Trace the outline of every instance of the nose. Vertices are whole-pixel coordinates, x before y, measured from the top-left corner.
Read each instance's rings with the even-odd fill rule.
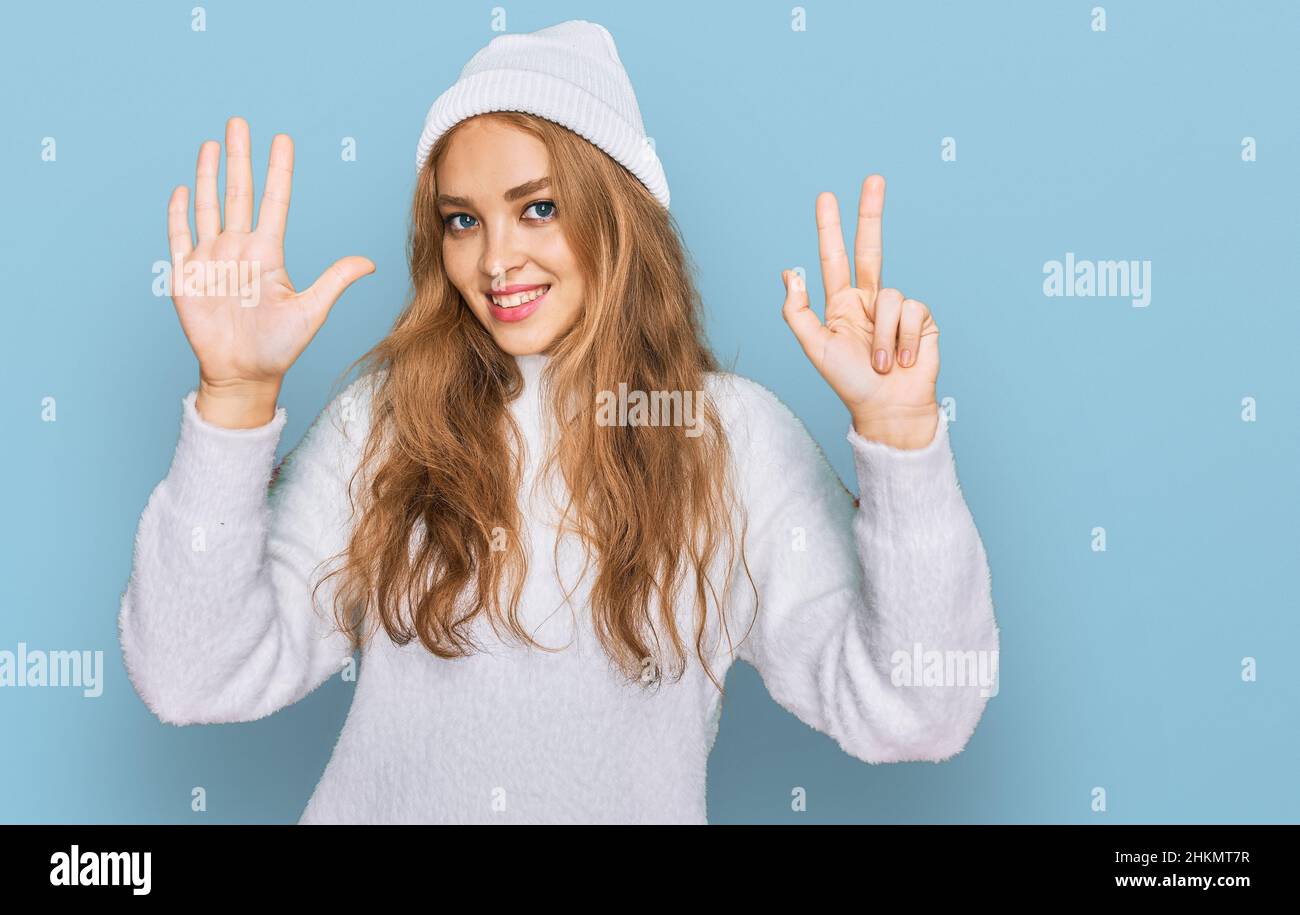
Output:
[[[480,269],[483,274],[490,278],[494,287],[508,284],[508,277],[511,271],[518,272],[527,260],[520,238],[514,226],[498,224],[484,226],[486,240],[480,258]]]

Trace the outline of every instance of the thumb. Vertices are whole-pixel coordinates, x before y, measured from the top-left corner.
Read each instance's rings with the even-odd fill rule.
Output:
[[[786,289],[786,296],[782,312],[784,318],[796,337],[806,355],[816,368],[820,368],[821,357],[825,347],[825,337],[829,333],[815,312],[811,309],[806,288],[799,274],[794,270],[786,270],[781,273]]]
[[[927,372],[932,373],[937,377],[940,362],[939,345],[939,331],[937,327],[933,327],[922,332],[916,356],[916,364],[924,364],[927,368]]]
[[[338,260],[325,270],[312,285],[302,295],[314,311],[327,312],[350,285],[358,279],[375,271],[375,265],[365,257],[357,256],[348,256]]]

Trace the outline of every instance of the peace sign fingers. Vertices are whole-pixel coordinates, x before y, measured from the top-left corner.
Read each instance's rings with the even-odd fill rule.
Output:
[[[872,174],[863,183],[860,197],[857,232],[855,242],[855,286],[864,292],[868,307],[872,307],[881,288],[882,248],[882,219],[885,191],[885,180],[883,176]]]

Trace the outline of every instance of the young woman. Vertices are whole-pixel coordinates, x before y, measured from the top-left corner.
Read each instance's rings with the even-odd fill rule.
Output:
[[[282,255],[294,151],[288,136],[275,136],[256,228],[247,124],[227,123],[224,228],[217,220],[218,143],[201,146],[195,183],[196,244],[189,233],[187,188],[176,188],[169,206],[170,248],[183,277],[210,263],[256,264],[255,302],[178,287],[173,300],[200,367],[200,384],[185,396],[176,456],[143,513],[119,622],[132,684],[159,719],[176,724],[253,721],[297,701],[363,654],[355,698],[338,744],[300,822],[705,822],[705,763],[717,729],[726,670],[735,657],[753,664],[778,703],[864,761],[946,760],[965,747],[988,701],[990,682],[931,659],[995,657],[998,644],[985,551],[959,488],[944,415],[935,405],[939,334],[927,306],[881,285],[882,178],[863,183],[852,286],[834,196],[816,200],[827,322],[819,321],[795,272],[786,270],[785,318],[808,357],[847,407],[860,496],[854,501],[800,422],[765,388],[719,369],[702,338],[698,297],[668,205],[668,189],[609,32],[574,20],[532,34],[500,36],[479,52],[431,110],[420,142],[409,254],[414,293],[387,337],[357,361],[368,369],[336,396],[279,468],[271,468],[286,414],[275,406],[284,376],[346,287],[375,268],[362,257],[343,258],[301,293],[288,280]]]

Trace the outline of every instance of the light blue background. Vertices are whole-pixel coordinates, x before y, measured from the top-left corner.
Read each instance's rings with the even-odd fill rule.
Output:
[[[1297,55],[1300,14],[1295,4],[1107,2],[1107,32],[1091,31],[1090,2],[807,3],[807,32],[790,30],[790,3],[510,3],[508,30],[522,33],[574,17],[599,21],[614,33],[670,181],[673,211],[695,261],[718,355],[776,392],[803,418],[846,480],[852,480],[845,411],[802,355],[780,316],[782,267],[805,265],[816,305],[821,294],[813,204],[818,191],[833,190],[850,227],[862,178],[875,170],[887,176],[884,281],[931,305],[943,335],[939,396],[958,402],[952,436],[961,483],[989,554],[1002,641],[1001,688],[965,752],[949,763],[868,766],[773,704],[752,668],[737,664],[709,771],[711,822],[1296,822],[1300,815],[1297,469]],[[339,255],[366,254],[379,268],[345,295],[287,380],[285,452],[321,408],[334,374],[386,333],[406,294],[405,241],[416,142],[426,109],[491,33],[491,4],[208,2],[206,33],[190,31],[190,2],[8,6],[0,56],[3,286],[3,470],[8,481],[0,649],[103,649],[105,694],[85,700],[78,689],[0,689],[0,822],[293,822],[304,808],[341,728],[354,688],[336,678],[298,704],[254,724],[177,728],[158,723],[129,686],[115,626],[140,511],[172,459],[183,397],[198,375],[169,299],[151,296],[151,264],[166,257],[165,204],[174,185],[192,182],[196,149],[237,113],[251,122],[258,196],[273,132],[292,134],[298,155],[286,260],[303,286]],[[1152,260],[1150,307],[1121,298],[1048,298],[1042,294],[1042,265],[1071,251],[1080,259]],[[207,787],[208,812],[190,812],[191,786]],[[789,811],[792,785],[808,789],[808,812]],[[1258,658],[1259,682],[1241,682],[1242,657]],[[42,397],[58,398],[58,422],[40,421]],[[357,138],[358,161],[340,161],[342,137]],[[1093,786],[1107,789],[1108,811],[1090,811]],[[1258,162],[1240,160],[1244,136],[1257,138]],[[1258,422],[1240,420],[1245,396],[1258,399]],[[956,138],[958,161],[940,161],[940,141]],[[44,136],[57,139],[57,163],[40,160]],[[1091,550],[1093,527],[1107,529],[1108,550]]]

